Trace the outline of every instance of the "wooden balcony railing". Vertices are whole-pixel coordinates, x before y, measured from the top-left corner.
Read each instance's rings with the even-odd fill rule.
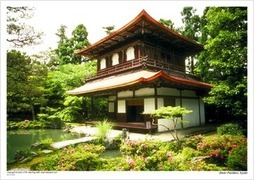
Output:
[[[185,74],[185,70],[183,67],[177,66],[172,64],[157,60],[149,58],[147,56],[136,59],[135,59],[127,61],[123,63],[112,66],[98,71],[96,77],[92,77],[91,79],[96,79],[107,75],[114,74],[120,72],[125,71],[139,67],[142,67],[143,69],[148,68],[160,69],[165,70],[170,70],[184,72]]]
[[[162,61],[156,60],[149,58],[147,58],[143,60],[143,65],[147,65],[146,66],[155,68],[159,69],[168,70],[172,70],[176,71],[185,72],[185,68],[183,67],[168,63]]]

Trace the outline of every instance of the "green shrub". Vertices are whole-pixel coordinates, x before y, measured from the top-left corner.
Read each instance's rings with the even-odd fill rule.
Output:
[[[247,169],[247,147],[245,146],[240,146],[236,148],[233,148],[229,153],[227,162],[227,166],[233,170],[236,171],[246,171]]]
[[[201,156],[201,152],[191,148],[187,147],[183,148],[183,149],[181,153],[182,157],[182,160],[188,161],[192,160],[192,158],[196,157]]]
[[[169,171],[174,170],[176,166],[175,163],[174,158],[175,154],[171,149],[170,143],[156,141],[154,140],[127,140],[121,145],[120,149],[124,156],[123,158],[126,159],[120,162],[121,166],[120,170],[143,170],[158,171],[162,171],[166,170]],[[119,170],[119,167],[115,167],[113,166],[111,170]]]
[[[187,161],[183,163],[182,163],[178,166],[178,170],[183,171],[221,171],[226,170],[226,169],[215,164],[207,163],[204,161],[197,161],[195,162]]]
[[[30,156],[31,154],[31,153],[30,149],[20,149],[22,150],[17,150],[14,156],[14,160],[16,160],[20,161]]]
[[[203,138],[203,136],[201,135],[197,135],[193,136],[186,138],[183,139],[183,147],[187,147],[197,150],[197,145],[202,142]]]
[[[19,129],[38,129],[49,128],[50,126],[49,122],[45,121],[38,121],[23,120],[25,121],[15,122],[7,122],[7,128],[8,130]]]
[[[223,136],[219,136],[216,138],[212,137],[208,138],[205,138],[202,142],[198,144],[198,149],[202,154],[203,155],[212,157],[209,159],[211,163],[215,163],[219,165],[225,166],[228,160],[229,153],[233,151],[232,150],[240,148],[238,147],[243,147],[247,148],[247,140],[245,137],[239,136],[240,137],[234,136],[230,136],[227,135]]]
[[[59,150],[54,154],[48,156],[44,161],[39,164],[33,166],[32,169],[42,171],[74,171],[72,170],[79,171],[88,171],[95,170],[100,167],[101,163],[100,158],[100,154],[106,149],[102,146],[101,146],[90,144],[80,144],[75,147],[70,146],[61,150]]]
[[[227,124],[222,125],[217,128],[218,135],[224,135],[239,136],[243,136],[244,134],[244,130],[240,125],[231,123],[227,123]]]
[[[42,148],[45,149],[50,149],[51,147],[51,145],[53,142],[52,138],[47,138],[41,141],[42,146],[43,144]]]

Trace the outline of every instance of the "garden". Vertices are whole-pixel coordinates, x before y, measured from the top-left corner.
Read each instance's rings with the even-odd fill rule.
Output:
[[[109,144],[105,137],[104,141],[98,136],[98,138],[88,143],[83,143],[68,146],[62,149],[54,150],[48,154],[40,154],[37,158],[37,162],[30,163],[30,170],[33,171],[247,171],[247,139],[244,135],[243,129],[237,124],[228,123],[220,126],[217,129],[217,133],[205,135],[196,135],[189,137],[180,138],[179,141],[170,141],[168,142],[150,139],[140,140],[136,140],[124,139],[120,136],[115,137],[113,141]],[[50,147],[50,141],[44,141],[44,145],[40,146],[37,150],[37,152]],[[120,152],[113,156],[112,156],[111,152]],[[110,156],[105,155],[105,152],[109,152]],[[29,160],[33,161],[33,157]],[[22,163],[18,166],[22,167]]]

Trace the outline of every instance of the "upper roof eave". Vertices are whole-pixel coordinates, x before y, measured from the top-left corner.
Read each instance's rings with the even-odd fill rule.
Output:
[[[99,46],[114,38],[114,37],[121,36],[122,33],[126,32],[126,30],[138,23],[141,20],[146,20],[146,21],[154,26],[158,27],[160,30],[166,33],[170,36],[174,36],[182,40],[199,49],[202,49],[203,47],[202,45],[170,29],[160,23],[153,18],[144,10],[142,10],[135,18],[121,28],[105,37],[95,43],[81,49],[75,51],[76,54],[83,55],[88,57],[92,57],[95,55],[93,55],[88,51],[92,51],[94,49],[99,48]]]

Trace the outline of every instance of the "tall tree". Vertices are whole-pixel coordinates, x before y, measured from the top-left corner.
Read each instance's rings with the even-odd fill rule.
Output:
[[[27,112],[31,112],[31,116],[34,121],[35,117],[35,107],[43,105],[44,99],[43,95],[44,91],[44,85],[45,79],[47,72],[46,66],[44,66],[38,62],[33,62],[30,57],[25,54],[15,50],[7,51],[7,113],[11,116],[16,113],[20,113],[21,114]]]
[[[176,27],[175,26],[173,22],[171,21],[173,20],[167,19],[168,20],[161,18],[160,18],[158,22],[171,29],[172,30],[177,32],[181,32],[181,29]]]
[[[205,30],[208,36],[204,50],[199,57],[199,61],[197,71],[202,78],[214,85],[214,86],[210,92],[210,96],[204,100],[208,103],[214,104],[218,107],[224,108],[228,115],[232,115],[246,120],[247,110],[247,7],[212,7],[205,11],[204,18],[206,22],[206,26]]]
[[[26,6],[16,7],[7,6],[7,42],[11,42],[13,46],[18,48],[30,45],[35,45],[40,43],[40,40],[43,34],[42,32],[37,32],[33,27],[26,24],[25,20],[32,18],[34,9]]]
[[[46,85],[45,98],[48,100],[45,108],[43,108],[41,112],[45,114],[41,117],[50,116],[47,118],[55,117],[64,121],[81,121],[91,113],[91,102],[88,98],[84,97],[70,96],[66,94],[66,91],[73,89],[80,86],[84,84],[84,79],[93,76],[96,72],[96,61],[91,61],[81,64],[68,64],[60,66],[54,70],[48,73]],[[105,107],[106,103],[102,103],[96,111],[97,116]],[[97,104],[101,100],[96,100]]]
[[[101,27],[104,29],[105,29],[106,34],[108,35],[112,33],[114,31],[115,27],[113,24],[112,26]]]
[[[88,33],[85,26],[81,24],[80,23],[72,32],[72,37],[70,38],[67,37],[66,32],[67,27],[65,25],[61,25],[56,34],[59,38],[58,44],[58,48],[55,50],[57,55],[58,55],[60,63],[60,65],[71,63],[74,64],[80,64],[86,60],[82,57],[75,54],[75,50],[77,50],[87,46],[90,44],[87,38],[88,34]]]
[[[72,32],[72,38],[70,39],[72,48],[73,50],[72,61],[76,64],[80,64],[86,60],[85,58],[79,55],[77,55],[74,53],[75,51],[83,48],[91,44],[89,43],[88,38],[88,33],[85,26],[83,24],[79,24]]]
[[[59,38],[58,44],[58,48],[55,51],[59,58],[59,64],[66,64],[71,62],[71,57],[73,52],[70,46],[70,41],[67,36],[66,33],[67,26],[63,25],[61,25],[59,29],[58,29],[56,34]]]
[[[200,18],[199,16],[195,14],[197,10],[192,7],[184,7],[181,13],[182,17],[182,21],[184,25],[183,29],[181,33],[185,36],[193,40],[198,41],[200,36]],[[193,56],[189,56],[187,60],[187,66],[189,73],[193,74],[194,73],[195,61],[195,57]]]

